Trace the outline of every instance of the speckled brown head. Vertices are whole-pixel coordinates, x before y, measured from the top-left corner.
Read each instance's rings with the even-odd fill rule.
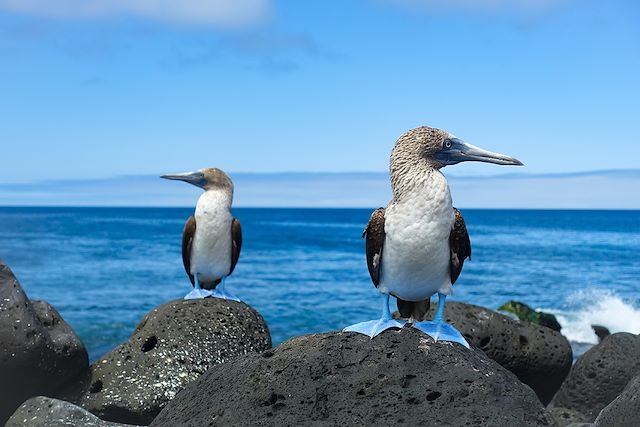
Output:
[[[506,165],[523,165],[520,161],[514,158],[500,154],[487,151],[466,143],[447,132],[440,129],[423,126],[408,131],[399,137],[393,149],[391,156],[392,173],[395,165],[420,165],[438,169],[445,166],[459,163],[465,161],[478,161]]]
[[[401,135],[396,142],[391,155],[391,164],[410,164],[425,163],[429,166],[439,168],[443,166],[437,162],[433,157],[443,146],[445,140],[452,137],[449,133],[440,129],[423,126],[411,130]]]
[[[192,172],[162,175],[161,178],[172,180],[180,180],[204,189],[205,190],[220,190],[232,192],[233,190],[233,184],[231,179],[223,170],[216,168],[207,168]]]
[[[523,165],[519,160],[500,154],[487,151],[466,143],[447,132],[440,129],[423,126],[410,130],[399,137],[392,151],[390,161],[390,176],[394,198],[400,198],[418,183],[422,182],[434,172],[445,166],[459,163],[465,161],[479,161],[505,165]]]

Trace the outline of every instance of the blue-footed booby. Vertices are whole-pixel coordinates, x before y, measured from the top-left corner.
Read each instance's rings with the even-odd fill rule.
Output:
[[[161,178],[184,181],[205,190],[197,202],[194,216],[189,217],[185,226],[182,239],[182,257],[185,270],[194,288],[184,299],[204,298],[210,296],[240,301],[224,288],[224,281],[234,270],[240,254],[242,242],[242,234],[240,221],[232,216],[231,209],[233,194],[233,183],[229,176],[222,170],[215,168],[207,168],[193,172],[162,175]]]
[[[459,211],[453,207],[448,183],[440,169],[448,165],[453,165],[465,161],[478,161],[506,165],[523,165],[518,159],[487,151],[466,143],[445,131],[428,127],[420,127],[409,131],[399,137],[392,151],[390,159],[390,175],[393,197],[386,208],[378,208],[372,214],[363,234],[366,239],[366,257],[371,280],[381,294],[383,310],[381,319],[356,324],[343,329],[368,335],[372,338],[386,329],[403,327],[405,323],[391,318],[389,307],[389,294],[395,296],[401,316],[413,319],[412,326],[436,339],[457,342],[465,346],[470,347],[459,331],[444,321],[445,301],[460,273],[465,259],[471,257],[471,245],[463,218]],[[436,293],[439,297],[439,303],[433,321],[421,321],[428,310],[431,296]]]

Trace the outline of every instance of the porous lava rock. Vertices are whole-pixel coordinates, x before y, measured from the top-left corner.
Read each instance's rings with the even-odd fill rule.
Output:
[[[22,402],[31,397],[39,395],[54,395],[62,388],[73,381],[88,368],[88,357],[85,347],[79,338],[53,307],[44,301],[31,302],[8,266],[0,260],[0,424],[1,426]]]
[[[489,357],[513,373],[524,383],[530,386],[536,393],[541,402],[545,405],[549,403],[569,373],[572,363],[572,349],[567,339],[558,332],[546,327],[518,321],[484,307],[458,302],[448,302],[445,308],[445,319],[460,331],[471,345],[481,350]],[[434,305],[427,316],[431,319],[438,304]]]
[[[557,423],[558,427],[567,427],[571,425],[581,424],[586,423],[589,419],[589,417],[577,411],[571,409],[555,407],[553,408],[548,408],[547,412],[552,419]]]
[[[560,407],[572,409],[586,415],[589,421],[594,421],[600,411],[622,393],[628,382],[640,373],[640,336],[629,333],[616,333],[607,337],[600,343],[589,350],[577,360],[570,373],[551,403],[551,407]]]
[[[69,402],[51,398],[39,396],[29,399],[20,406],[7,422],[5,427],[67,427],[71,426],[86,427],[134,427],[127,424],[114,423],[102,420],[85,410]]]
[[[533,391],[509,372],[480,351],[445,342],[434,343],[432,339],[412,328],[388,330],[373,339],[353,332],[342,332],[308,335],[294,338],[280,345],[274,350],[238,358],[212,369],[188,386],[165,407],[151,425],[156,427],[191,426],[281,426],[332,425],[341,426],[364,425],[431,425],[512,426],[516,425],[539,426],[553,425]]]
[[[637,376],[629,382],[623,392],[600,412],[595,421],[595,426],[608,427],[636,427],[640,425],[640,376]]]
[[[128,340],[94,363],[84,388],[78,396],[71,393],[67,399],[77,403],[102,419],[116,422],[147,425],[158,413],[184,386],[193,381],[213,366],[252,352],[260,352],[271,348],[271,339],[266,323],[258,312],[244,303],[214,298],[193,300],[176,300],[157,307],[146,315]]]

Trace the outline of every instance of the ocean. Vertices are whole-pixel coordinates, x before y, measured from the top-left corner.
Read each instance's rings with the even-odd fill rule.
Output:
[[[162,303],[185,295],[191,288],[181,262],[181,234],[185,220],[193,211],[189,208],[0,208],[0,257],[8,263],[31,299],[44,299],[53,304],[84,341],[93,361],[127,338],[145,313]],[[602,324],[612,331],[640,332],[640,265],[635,255],[640,252],[640,211],[467,210],[463,210],[472,242],[473,256],[466,264],[450,299],[495,308],[511,298],[555,314],[578,354],[598,341],[589,325]],[[265,316],[275,345],[296,335],[340,329],[347,325],[379,316],[379,297],[369,279],[364,256],[364,242],[360,237],[372,209],[287,209],[237,208],[234,213],[242,222],[244,241],[240,260],[233,275],[227,280],[227,288]]]

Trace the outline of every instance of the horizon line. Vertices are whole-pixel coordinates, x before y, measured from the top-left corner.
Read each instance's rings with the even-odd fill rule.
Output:
[[[102,205],[98,204],[92,205],[89,204],[85,205],[0,205],[0,209],[8,209],[37,208],[41,209],[48,208],[71,209],[176,209],[194,209],[194,206],[172,205],[156,205],[152,206],[146,205]],[[640,212],[639,208],[613,208],[609,209],[605,208],[528,208],[520,207],[506,208],[496,207],[492,208],[486,207],[470,207],[456,206],[456,208],[461,210],[504,211],[581,211],[604,212],[615,212],[619,211],[632,212]],[[284,210],[369,210],[378,208],[373,206],[367,207],[323,206],[233,206],[232,209],[261,209]]]
[[[640,168],[626,168],[624,169],[600,169],[566,172],[508,172],[492,174],[460,174],[447,172],[445,175],[454,179],[475,179],[512,178],[518,179],[529,178],[547,178],[576,177],[594,175],[619,174],[631,173],[636,174],[640,174]],[[329,176],[350,175],[388,175],[389,171],[277,171],[259,172],[235,171],[227,174],[239,176],[258,176],[319,175]],[[78,178],[46,179],[41,179],[29,181],[6,183],[0,182],[0,186],[10,186],[33,185],[41,183],[62,183],[78,181],[99,181],[132,178],[139,178],[143,177],[148,178],[160,178],[160,175],[142,173],[138,174],[133,173],[131,174],[119,174],[100,177]]]

